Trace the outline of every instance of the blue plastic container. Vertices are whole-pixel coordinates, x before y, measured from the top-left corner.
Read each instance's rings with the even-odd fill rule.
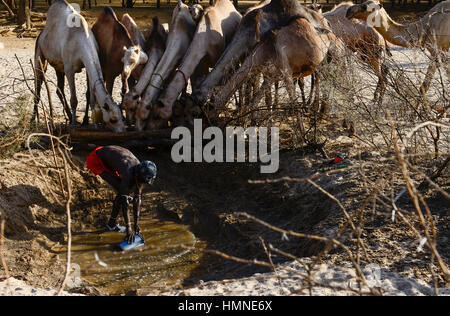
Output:
[[[127,240],[122,241],[118,246],[121,249],[119,250],[125,251],[138,248],[144,246],[145,244],[144,240],[138,235],[135,235],[135,242],[129,244]]]

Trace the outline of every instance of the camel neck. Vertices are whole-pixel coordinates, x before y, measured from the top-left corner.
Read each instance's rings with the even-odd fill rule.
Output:
[[[396,22],[389,16],[386,14],[387,19],[387,23],[383,23],[382,27],[375,27],[380,34],[388,41],[393,44],[404,47],[413,47],[418,40],[418,35],[420,31],[418,27],[418,24],[414,23],[408,25],[404,25]]]
[[[96,99],[98,104],[104,104],[108,94],[105,87],[104,83],[104,79],[102,74],[99,60],[93,56],[88,56],[88,54],[85,54],[82,61],[85,67],[89,80],[90,89],[93,89]]]

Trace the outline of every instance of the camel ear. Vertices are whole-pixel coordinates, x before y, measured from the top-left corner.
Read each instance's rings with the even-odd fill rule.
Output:
[[[123,51],[125,52],[127,50],[126,46],[123,46]]]
[[[378,4],[381,10],[382,7],[383,9],[383,3],[382,5],[381,0]]]

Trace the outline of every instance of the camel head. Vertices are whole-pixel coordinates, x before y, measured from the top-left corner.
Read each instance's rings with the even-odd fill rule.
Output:
[[[117,133],[121,133],[125,131],[125,126],[122,118],[122,114],[118,105],[115,103],[109,94],[104,100],[104,104],[100,104],[103,116],[103,120],[108,127],[112,130]]]
[[[138,105],[135,113],[136,123],[136,128],[138,131],[142,131],[146,129],[147,127],[148,122],[151,110],[151,105],[149,104],[145,105],[143,100],[141,100]]]
[[[194,21],[197,23],[199,22],[203,14],[204,9],[203,8],[200,4],[195,4],[189,7],[189,11]]]
[[[147,128],[153,130],[167,127],[168,122],[170,121],[172,126],[177,126],[184,125],[193,126],[194,118],[198,117],[201,113],[200,107],[193,105],[189,95],[183,92],[179,100],[176,100],[173,107],[167,106],[159,99],[152,107],[151,113],[148,121]]]
[[[375,14],[377,14],[378,16],[379,11],[383,10],[384,11],[382,3],[377,0],[368,0],[363,3],[359,4],[356,4],[349,7],[346,14],[346,18],[349,19],[355,18],[358,19],[368,22],[368,19],[375,18]]]
[[[167,123],[174,113],[172,107],[170,106],[166,106],[161,100],[157,100],[153,105],[151,108],[151,112],[149,116],[148,123],[147,127],[152,130],[158,129],[162,128],[167,127]],[[178,111],[177,114],[182,115],[182,110],[180,114],[179,111]],[[175,107],[174,105],[174,109],[176,110]]]
[[[129,48],[123,47],[124,53],[124,57],[123,55],[122,61],[124,65],[123,72],[123,76],[127,79],[128,79],[132,71],[139,65],[147,63],[148,59],[148,58],[147,54],[143,51],[141,49],[139,45],[134,45],[136,46],[130,46]]]
[[[307,5],[307,8],[315,11],[321,14],[322,14],[322,5],[318,3],[314,3]]]

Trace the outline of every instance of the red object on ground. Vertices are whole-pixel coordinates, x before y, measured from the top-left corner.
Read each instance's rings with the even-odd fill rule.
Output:
[[[87,156],[86,161],[88,169],[95,175],[97,176],[106,171],[107,172],[118,178],[120,178],[120,176],[118,172],[117,171],[113,171],[106,167],[101,159],[97,154],[97,151],[104,147],[98,147]]]
[[[343,159],[337,156],[336,155],[333,162],[336,163],[341,162]]]

